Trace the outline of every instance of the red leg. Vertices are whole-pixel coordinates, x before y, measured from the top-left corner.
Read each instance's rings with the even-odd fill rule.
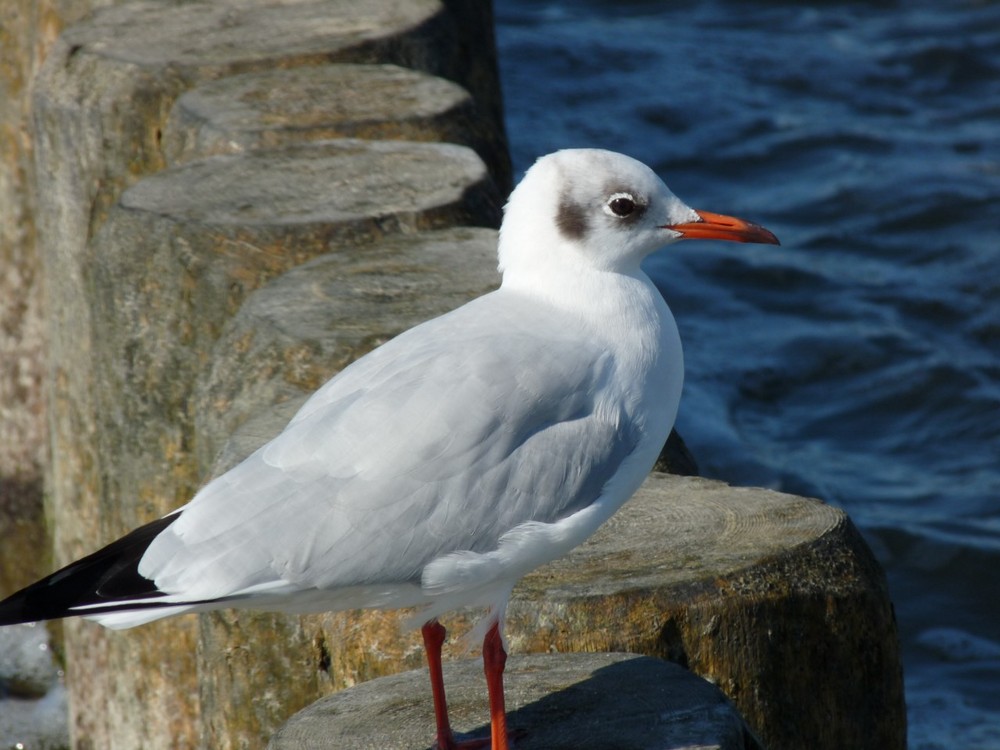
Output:
[[[441,657],[442,647],[446,637],[446,629],[434,618],[423,625],[421,630],[427,655],[435,714],[437,737],[436,746],[437,750],[456,750],[456,745],[450,725],[444,686]]]
[[[446,629],[435,619],[424,624],[421,630],[427,655],[435,714],[437,737],[435,745],[436,750],[487,750],[490,746],[491,739],[479,738],[457,742],[450,726],[444,684],[441,658],[442,646],[446,637]],[[490,634],[494,634],[496,644],[494,651],[498,648],[500,653],[499,672],[496,677],[499,686],[501,723],[503,727],[503,744],[496,744],[496,722],[492,717],[494,713],[494,689],[490,677],[490,667],[486,667],[491,710],[491,726],[493,726],[493,750],[509,750],[506,740],[502,676],[506,655],[503,649],[497,625],[488,633],[484,645],[484,665],[489,665],[486,654],[486,644],[490,643]],[[496,663],[497,659],[494,653],[490,658]]]
[[[507,657],[499,630],[499,623],[494,623],[485,637],[483,647],[483,658],[490,705],[492,750],[509,750],[508,736],[506,722],[505,702],[503,676]]]

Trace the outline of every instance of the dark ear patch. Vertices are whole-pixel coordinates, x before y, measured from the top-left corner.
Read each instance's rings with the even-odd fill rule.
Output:
[[[567,196],[563,196],[560,202],[556,218],[557,226],[562,235],[568,239],[575,240],[581,239],[587,234],[588,228],[587,218],[584,207],[571,201]]]

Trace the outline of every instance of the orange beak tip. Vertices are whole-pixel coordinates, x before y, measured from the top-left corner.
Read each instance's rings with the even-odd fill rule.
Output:
[[[703,211],[696,211],[700,219],[696,221],[664,226],[681,234],[681,239],[713,239],[749,243],[780,245],[778,238],[770,231],[756,224],[735,217]]]

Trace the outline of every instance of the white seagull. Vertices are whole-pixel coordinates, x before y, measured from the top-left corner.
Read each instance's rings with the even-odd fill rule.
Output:
[[[499,234],[500,289],[401,334],[340,372],[313,395],[280,434],[230,471],[206,484],[189,503],[0,602],[0,625],[80,615],[112,628],[127,628],[179,613],[234,607],[293,612],[419,606],[437,722],[437,747],[450,750],[475,744],[456,742],[448,722],[441,668],[442,613],[471,604],[489,608],[479,626],[489,695],[492,750],[508,749],[502,677],[506,655],[501,631],[511,589],[524,574],[581,544],[640,487],[672,428],[684,380],[681,344],[672,313],[639,264],[652,252],[679,239],[702,238],[778,244],[771,232],[739,219],[693,210],[680,201],[648,167],[624,155],[600,150],[563,150],[537,160],[510,197]]]

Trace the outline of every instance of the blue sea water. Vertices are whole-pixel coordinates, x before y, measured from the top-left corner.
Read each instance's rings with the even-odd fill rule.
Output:
[[[652,259],[648,268],[675,313],[686,347],[687,379],[678,426],[707,476],[823,498],[848,510],[887,570],[900,628],[912,748],[1000,748],[1000,3],[983,0],[792,2],[706,0],[702,2],[496,0],[497,30],[510,141],[518,175],[538,156],[558,148],[590,146],[621,150],[650,164],[682,199],[695,207],[741,216],[765,225],[782,238],[782,248],[682,242]]]

